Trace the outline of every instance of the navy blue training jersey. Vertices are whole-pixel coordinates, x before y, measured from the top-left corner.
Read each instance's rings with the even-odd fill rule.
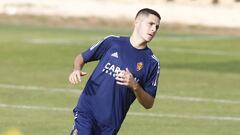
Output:
[[[99,62],[88,81],[80,97],[76,108],[74,109],[81,112],[90,114],[97,122],[114,128],[118,130],[120,127],[128,111],[130,106],[136,98],[133,92],[128,87],[117,84],[115,78],[118,71],[128,68],[136,80],[145,91],[153,97],[155,97],[157,89],[158,79],[160,71],[160,64],[156,57],[153,54],[151,50],[147,47],[143,49],[137,49],[132,46],[128,37],[108,36],[101,41],[84,52],[82,54],[85,63],[92,61],[99,60]]]

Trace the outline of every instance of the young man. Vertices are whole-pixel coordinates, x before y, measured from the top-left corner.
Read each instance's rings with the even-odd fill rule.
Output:
[[[73,84],[81,83],[81,76],[87,75],[82,70],[84,64],[91,61],[99,60],[99,62],[88,81],[84,89],[74,110],[75,117],[74,126],[71,135],[116,135],[128,111],[130,106],[136,98],[142,106],[149,110],[153,105],[157,89],[158,80],[160,72],[160,63],[149,48],[148,49],[147,43],[151,41],[157,32],[161,18],[157,12],[151,9],[143,8],[137,14],[135,20],[135,26],[131,37],[109,36],[79,55],[75,58],[73,71],[69,77],[69,81]]]

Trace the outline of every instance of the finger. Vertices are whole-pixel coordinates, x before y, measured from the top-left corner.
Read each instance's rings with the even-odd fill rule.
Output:
[[[115,75],[118,77],[119,77],[123,78],[125,73],[125,71],[123,70],[119,72]]]
[[[127,84],[122,82],[117,81],[116,83],[120,85],[128,86],[127,85]]]
[[[125,72],[125,70],[122,70],[118,73],[120,74],[124,74]]]
[[[81,82],[81,74],[80,76],[81,72],[76,72],[76,79],[78,80],[75,80]]]
[[[116,77],[125,79],[126,77],[126,76],[125,72],[122,72],[118,74],[117,73]]]
[[[130,76],[132,76],[132,73],[130,72],[128,68],[126,68],[126,73]]]
[[[87,73],[86,72],[82,72],[81,70],[80,75],[83,76],[87,75]]]
[[[69,76],[69,81],[72,85],[73,83],[74,85],[73,74],[72,72]]]
[[[72,79],[72,84],[75,84],[75,81],[73,76]]]
[[[70,74],[68,79],[70,83],[72,83],[71,79],[71,75]]]
[[[74,84],[77,84],[78,82],[77,74],[74,74],[73,77]]]
[[[126,68],[127,77],[129,78],[133,77],[132,73],[130,72],[128,68]]]
[[[123,78],[125,77],[121,74],[116,74],[116,78]]]
[[[118,81],[123,82],[124,80],[124,78],[120,77],[118,77],[114,78]]]
[[[73,77],[72,76],[71,74],[70,78],[70,82],[71,84],[75,84],[74,81]]]
[[[127,68],[126,67],[126,72],[130,73],[129,69]]]

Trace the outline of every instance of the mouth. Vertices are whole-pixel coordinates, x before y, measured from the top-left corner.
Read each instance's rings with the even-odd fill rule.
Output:
[[[152,39],[153,35],[153,34],[148,33],[147,35],[151,37]]]
[[[148,33],[149,36],[152,37],[153,37],[153,34]]]

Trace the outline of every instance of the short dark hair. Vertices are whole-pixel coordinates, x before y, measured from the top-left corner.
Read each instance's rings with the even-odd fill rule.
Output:
[[[161,17],[158,12],[152,9],[146,8],[142,8],[144,9],[139,10],[137,14],[136,15],[135,20],[139,15],[144,14],[142,15],[147,15],[152,14],[158,17],[160,21],[161,19]]]

